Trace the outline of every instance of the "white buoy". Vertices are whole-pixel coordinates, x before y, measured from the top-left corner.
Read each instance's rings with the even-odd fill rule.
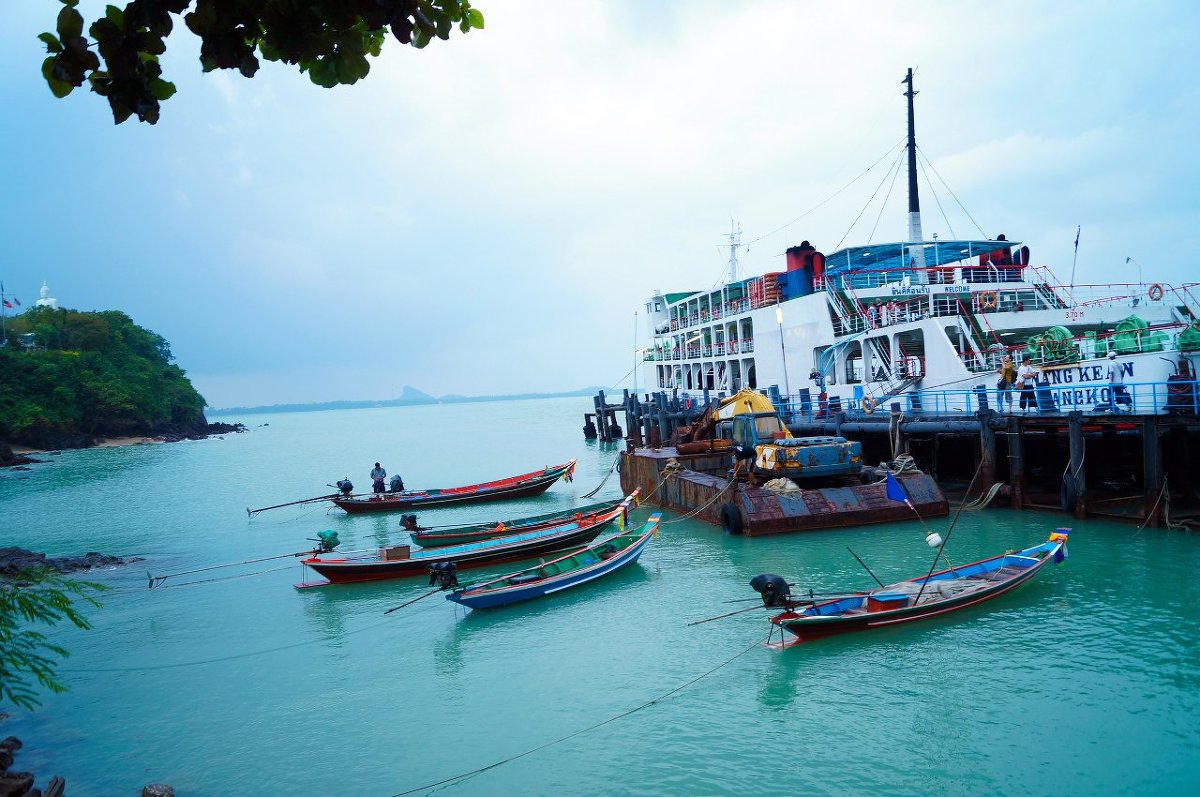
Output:
[[[926,538],[926,541],[929,546],[935,548],[939,547],[943,541],[942,537],[937,532],[930,532]]]

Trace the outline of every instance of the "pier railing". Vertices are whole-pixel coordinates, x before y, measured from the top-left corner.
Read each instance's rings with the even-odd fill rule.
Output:
[[[1021,408],[1021,391],[1014,389],[1004,393],[994,388],[949,389],[909,391],[887,399],[885,406],[878,407],[870,396],[846,399],[837,397],[822,400],[808,393],[780,397],[780,410],[788,417],[825,417],[843,410],[856,414],[888,412],[891,404],[898,403],[904,413],[914,415],[964,416],[973,414],[981,409],[991,409],[1003,413],[1054,416],[1077,410],[1086,415],[1162,415],[1171,414],[1200,416],[1200,383],[1196,380],[1175,380],[1167,382],[1126,382],[1115,390],[1106,383],[1083,383],[1076,385],[1038,385],[1026,400],[1026,406]]]

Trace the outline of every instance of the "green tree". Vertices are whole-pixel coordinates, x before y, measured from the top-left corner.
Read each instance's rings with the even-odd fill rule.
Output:
[[[55,693],[66,692],[66,687],[57,677],[56,670],[59,660],[70,655],[65,649],[49,642],[44,634],[30,626],[36,624],[52,626],[65,619],[81,629],[90,629],[91,625],[73,604],[73,597],[96,607],[102,605],[89,594],[107,589],[102,585],[90,582],[68,580],[48,569],[23,571],[13,578],[0,577],[0,700],[28,710],[40,705],[33,680]]]
[[[93,92],[107,98],[117,125],[136,113],[141,122],[157,123],[161,102],[175,94],[175,85],[163,78],[159,61],[178,16],[201,41],[200,59],[203,70],[236,69],[252,78],[259,68],[259,57],[298,66],[317,85],[328,88],[365,78],[371,68],[368,56],[378,56],[389,31],[399,41],[421,49],[435,39],[447,40],[455,26],[463,33],[484,27],[483,15],[466,0],[131,0],[123,9],[108,4],[104,16],[92,22],[84,37],[84,19],[76,8],[79,0],[59,0],[64,7],[59,12],[55,31],[39,34],[49,53],[41,69],[52,93],[60,99],[87,81]]]
[[[11,338],[32,332],[36,343],[33,349],[0,348],[0,439],[34,446],[55,445],[57,440],[85,435],[118,435],[155,432],[169,426],[182,433],[205,426],[204,401],[172,359],[169,343],[159,335],[136,324],[122,311],[89,313],[66,309],[33,308],[10,320]]]

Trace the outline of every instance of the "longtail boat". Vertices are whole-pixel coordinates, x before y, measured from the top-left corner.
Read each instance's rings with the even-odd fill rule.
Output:
[[[447,595],[447,599],[473,609],[494,608],[545,596],[590,582],[636,562],[650,539],[657,533],[661,519],[661,513],[654,513],[639,530],[611,537],[555,559],[488,581],[453,591]]]
[[[1008,553],[863,592],[859,592],[824,601],[805,600],[791,595],[787,585],[771,574],[757,575],[750,585],[763,596],[764,606],[784,606],[785,611],[771,618],[770,622],[795,637],[786,646],[843,633],[885,627],[943,615],[978,604],[1006,593],[1029,581],[1050,561],[1061,562],[1067,557],[1066,545],[1070,530],[1061,528],[1050,534],[1048,541],[1023,550]]]
[[[461,544],[542,529],[574,521],[583,525],[593,522],[619,506],[622,502],[610,500],[580,507],[512,520],[456,526],[428,528],[416,528],[408,531],[410,538],[417,544],[424,548]],[[639,491],[635,489],[628,497],[635,498]]]
[[[301,562],[326,580],[296,584],[298,588],[427,575],[431,573],[431,567],[453,564],[456,569],[466,569],[535,558],[540,555],[586,545],[599,536],[606,526],[618,519],[627,517],[633,499],[628,499],[620,505],[591,523],[582,525],[573,521],[544,529],[454,546],[413,550],[409,545],[396,545],[338,557],[311,556]]]
[[[503,479],[460,487],[436,489],[416,490],[332,498],[333,503],[348,513],[366,513],[395,511],[412,508],[467,504],[537,495],[545,491],[559,478],[572,479],[576,459],[566,463]]]

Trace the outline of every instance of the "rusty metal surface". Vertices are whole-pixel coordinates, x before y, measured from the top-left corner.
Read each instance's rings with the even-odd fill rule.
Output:
[[[734,503],[742,513],[744,533],[750,536],[908,520],[913,520],[913,512],[902,503],[887,499],[883,483],[869,485],[853,484],[804,490],[784,496],[762,489],[739,485],[717,499],[718,494],[728,486],[725,476],[687,469],[694,464],[712,467],[714,463],[692,461],[698,459],[718,460],[719,472],[724,474],[727,464],[726,458],[674,456],[673,448],[622,453],[621,482],[625,492],[640,486],[643,500],[683,513],[690,513],[704,506],[694,517],[717,524],[721,507],[728,502]],[[931,476],[919,473],[899,477],[921,517],[935,517],[948,515],[948,502]],[[668,463],[675,460],[683,467],[656,489]]]

